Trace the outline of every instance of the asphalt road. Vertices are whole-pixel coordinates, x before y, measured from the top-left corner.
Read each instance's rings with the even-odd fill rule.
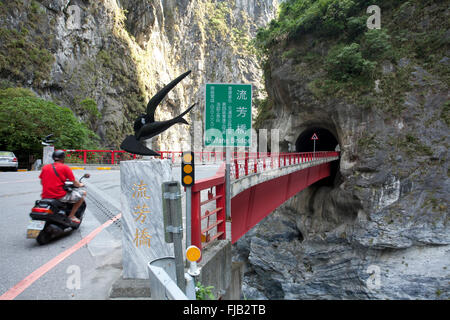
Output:
[[[82,225],[70,235],[43,246],[38,245],[35,240],[26,239],[26,230],[30,220],[29,213],[35,201],[40,198],[41,187],[39,179],[39,172],[0,172],[0,296],[18,284],[24,284],[23,280],[39,268],[76,244],[110,218],[103,215],[97,207],[87,199],[87,210]],[[94,239],[60,262],[41,276],[33,283],[14,299],[39,300],[100,299],[107,299],[112,282],[120,276],[121,268],[121,238],[119,221],[100,232]],[[116,205],[109,208],[120,208],[120,171],[77,170],[73,173],[78,177],[87,172],[92,175],[87,184],[104,195],[104,199],[108,199]],[[214,175],[219,165],[201,165],[196,167],[196,175],[198,179]],[[180,167],[176,165],[173,169],[173,179],[180,181]]]

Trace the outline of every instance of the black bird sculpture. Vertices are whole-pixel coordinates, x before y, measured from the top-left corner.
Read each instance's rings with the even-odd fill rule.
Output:
[[[146,147],[142,142],[159,134],[166,130],[173,125],[179,123],[188,124],[188,122],[182,117],[192,110],[195,105],[194,104],[181,114],[173,119],[165,121],[155,121],[155,111],[159,104],[170,91],[181,81],[188,75],[192,72],[191,71],[187,71],[168,84],[154,96],[152,97],[147,106],[146,113],[141,115],[134,123],[134,135],[127,136],[122,143],[120,147],[127,152],[140,155],[151,156],[160,156],[160,154]]]
[[[55,134],[50,134],[44,138],[43,137],[41,141],[42,145],[49,146],[53,144],[56,140],[50,140],[53,136]]]

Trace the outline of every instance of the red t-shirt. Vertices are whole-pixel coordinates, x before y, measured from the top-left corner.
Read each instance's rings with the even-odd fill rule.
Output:
[[[44,199],[58,199],[66,195],[66,191],[63,189],[64,181],[68,180],[73,182],[75,179],[71,169],[66,165],[62,163],[55,162],[54,164],[55,168],[59,175],[59,177],[56,175],[53,169],[52,164],[48,164],[43,167],[40,176],[41,182],[43,189],[41,196]]]

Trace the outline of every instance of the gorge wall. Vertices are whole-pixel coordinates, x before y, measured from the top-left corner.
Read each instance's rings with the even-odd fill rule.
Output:
[[[340,162],[335,165],[333,176],[302,191],[264,220],[234,245],[235,259],[246,263],[243,292],[247,299],[449,299],[450,237],[448,210],[449,188],[448,154],[449,138],[449,77],[450,9],[447,1],[305,1],[305,3],[329,3],[323,14],[315,7],[305,17],[331,29],[314,32],[302,25],[292,33],[283,33],[276,22],[270,25],[278,32],[266,48],[267,60],[261,71],[253,47],[248,44],[256,36],[258,27],[264,26],[275,16],[278,0],[236,0],[230,1],[196,0],[0,0],[0,86],[20,86],[30,88],[40,96],[70,108],[81,120],[87,115],[79,103],[86,98],[94,100],[101,115],[90,125],[100,135],[102,147],[116,149],[124,137],[132,132],[132,121],[143,111],[149,98],[175,77],[189,69],[194,72],[169,94],[156,115],[159,120],[172,118],[196,101],[198,105],[187,120],[191,122],[202,119],[203,85],[207,82],[254,83],[254,96],[261,99],[256,125],[260,128],[280,130],[281,151],[311,151],[310,134],[319,131],[318,149],[338,148],[341,152]],[[188,126],[175,126],[154,141],[156,150],[176,150],[187,144]],[[378,3],[382,10],[382,33],[366,32],[366,7]],[[71,6],[80,8],[80,24],[74,22]],[[334,28],[339,29],[335,34],[327,35]],[[360,74],[355,78],[347,77],[355,72]],[[288,5],[299,1],[289,0]]]
[[[3,86],[20,86],[30,88],[40,96],[72,109],[82,120],[88,116],[79,103],[85,99],[94,99],[101,115],[91,126],[99,134],[102,147],[117,149],[126,134],[132,133],[132,123],[139,114],[143,112],[149,99],[166,84],[185,71],[192,70],[192,74],[173,90],[158,110],[156,116],[158,120],[166,120],[179,114],[194,102],[199,103],[188,120],[201,120],[202,113],[203,85],[208,82],[254,83],[255,96],[264,95],[262,73],[249,43],[259,27],[264,25],[275,16],[278,0],[257,1],[251,0],[222,1],[204,0],[183,0],[103,0],[99,1],[79,0],[1,0],[0,5],[0,30],[3,41],[0,45],[0,76]],[[184,138],[190,135],[186,126],[176,126],[153,141],[155,150],[177,150],[190,144]]]
[[[279,129],[284,150],[312,151],[311,135],[319,130],[319,148],[322,139],[341,150],[341,157],[332,179],[317,183],[301,192],[264,220],[236,244],[237,260],[246,262],[243,293],[250,299],[449,299],[450,235],[448,210],[449,188],[448,156],[449,136],[449,52],[450,33],[448,25],[450,11],[447,2],[440,1],[378,2],[382,10],[382,29],[377,31],[366,31],[366,1],[353,1],[363,29],[359,37],[352,36],[347,26],[340,35],[329,37],[311,31],[279,36],[270,47],[265,70],[269,100],[259,127]],[[348,80],[334,77],[333,58],[349,57],[350,48],[362,48],[351,57],[375,63],[371,76],[364,80],[362,74]],[[374,32],[389,35],[383,49],[391,48],[388,54],[370,58],[364,50]],[[425,42],[427,53],[420,52]]]

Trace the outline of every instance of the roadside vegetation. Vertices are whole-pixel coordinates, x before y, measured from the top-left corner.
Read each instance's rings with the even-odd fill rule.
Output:
[[[28,162],[28,157],[33,155],[34,159],[42,158],[42,148],[41,139],[49,134],[53,133],[56,140],[55,144],[55,148],[75,149],[97,149],[99,140],[98,136],[83,123],[78,120],[70,109],[58,105],[50,101],[45,100],[38,97],[30,90],[22,88],[7,88],[5,89],[0,89],[0,150],[13,151],[19,158],[19,163],[22,161]],[[91,108],[93,103],[89,100],[84,101]]]
[[[382,1],[354,0],[288,0],[280,4],[279,15],[265,28],[259,30],[254,44],[258,51],[267,78],[271,76],[269,62],[291,60],[300,76],[310,75],[314,69],[314,76],[308,86],[316,98],[325,100],[331,97],[340,97],[360,106],[382,110],[387,117],[398,115],[403,105],[402,94],[410,89],[411,66],[416,65],[422,66],[446,85],[450,85],[450,75],[446,66],[439,62],[446,57],[450,45],[445,35],[449,28],[449,22],[443,1],[438,0]],[[381,29],[367,29],[367,20],[370,15],[366,11],[370,5],[378,5],[381,9]],[[268,115],[265,108],[257,121],[262,122]]]

